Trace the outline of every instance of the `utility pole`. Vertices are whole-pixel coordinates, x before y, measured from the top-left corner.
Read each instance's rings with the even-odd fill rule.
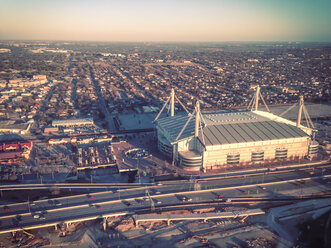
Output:
[[[200,182],[199,184],[197,177],[196,179],[195,177],[194,182],[194,191],[200,190],[201,188]]]
[[[189,181],[190,182],[189,187],[189,191],[193,190],[192,189],[192,187],[193,175],[191,175]]]
[[[303,186],[301,182],[300,184],[300,198],[304,197],[303,196]]]
[[[137,163],[137,167],[136,167],[139,180],[139,183],[141,183],[141,179],[139,169],[139,161],[140,161],[138,158]]]
[[[172,167],[176,166],[175,165],[175,158],[176,148],[174,143],[173,145],[172,159]]]

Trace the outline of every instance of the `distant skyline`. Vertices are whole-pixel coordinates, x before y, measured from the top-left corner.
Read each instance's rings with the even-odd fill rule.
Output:
[[[84,41],[148,41],[211,42],[234,41],[302,41],[331,42],[331,13],[331,0],[192,0],[45,0],[0,0],[0,40],[61,40]]]

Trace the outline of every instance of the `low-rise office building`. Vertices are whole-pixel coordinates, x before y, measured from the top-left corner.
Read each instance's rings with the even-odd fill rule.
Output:
[[[56,120],[52,121],[52,126],[55,127],[65,127],[82,126],[90,126],[94,125],[94,123],[93,118],[80,118],[78,119],[72,119],[60,120]]]

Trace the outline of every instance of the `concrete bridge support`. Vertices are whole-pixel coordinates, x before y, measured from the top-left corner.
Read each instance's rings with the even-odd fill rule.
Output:
[[[66,236],[66,232],[69,224],[70,226],[70,223],[68,223],[64,222],[63,225],[62,227],[61,225],[61,230],[62,236]]]
[[[107,228],[107,218],[103,218],[103,228],[105,232]]]

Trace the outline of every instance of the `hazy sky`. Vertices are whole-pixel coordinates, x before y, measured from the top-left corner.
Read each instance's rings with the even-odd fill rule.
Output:
[[[325,0],[116,0],[0,0],[0,40],[16,39],[35,40],[84,40],[107,41],[324,41],[331,42],[331,0]]]

